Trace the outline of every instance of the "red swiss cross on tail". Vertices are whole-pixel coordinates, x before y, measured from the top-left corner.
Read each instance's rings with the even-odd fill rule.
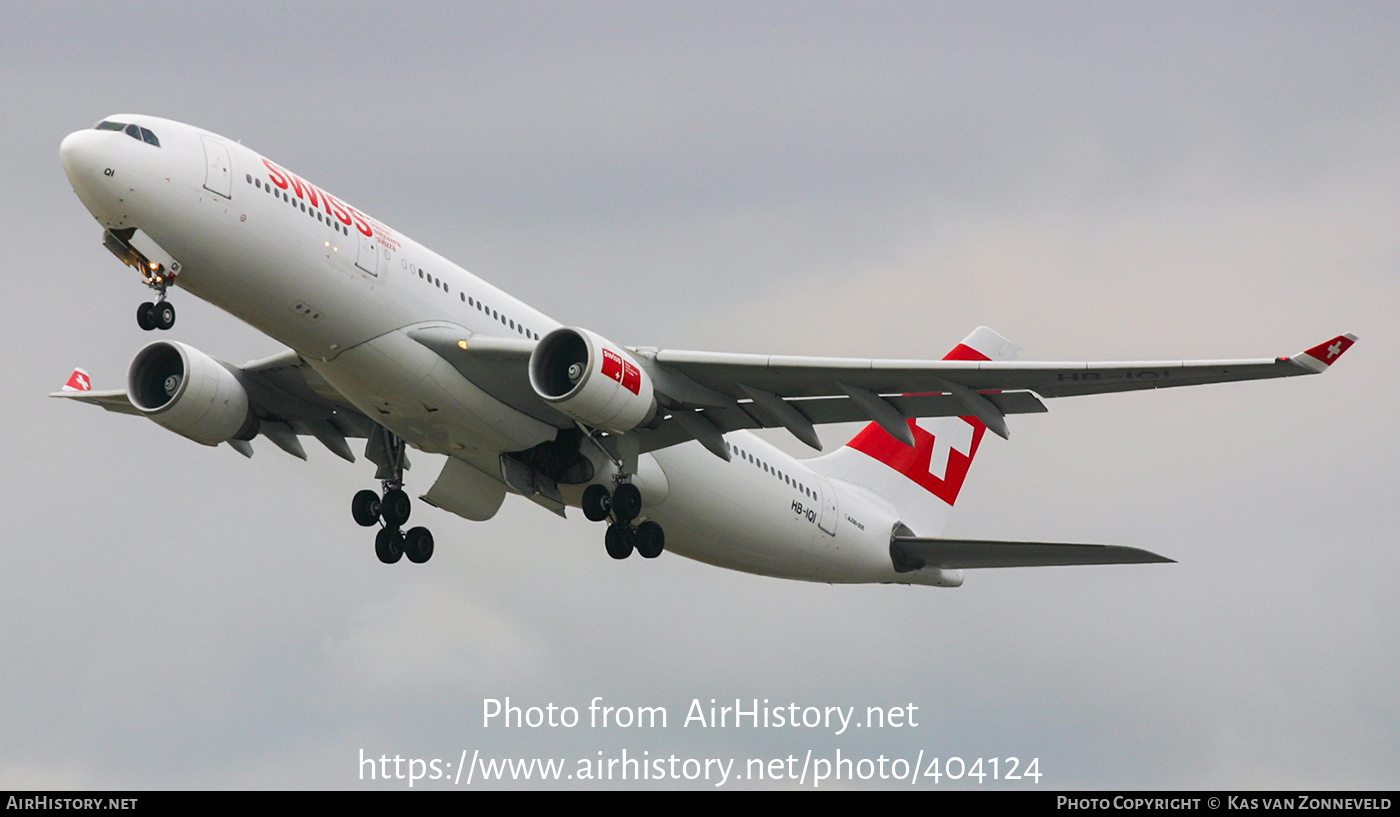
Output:
[[[87,372],[80,368],[75,368],[62,389],[72,391],[91,391],[91,382]]]
[[[955,503],[986,430],[985,424],[975,417],[962,417],[936,424],[932,433],[913,419],[907,420],[916,441],[913,449],[897,440],[877,424],[872,423],[848,443],[848,447],[862,452],[894,469],[951,506]],[[946,360],[990,360],[988,356],[963,342],[942,358]]]
[[[867,487],[892,505],[902,524],[920,536],[937,536],[946,522],[988,428],[981,419],[971,416],[959,417],[938,417],[907,421],[914,440],[913,448],[894,438],[877,423],[870,423],[844,447],[808,462],[821,474]],[[945,360],[982,361],[1003,361],[1015,359],[1020,348],[991,330],[981,326],[945,356]]]

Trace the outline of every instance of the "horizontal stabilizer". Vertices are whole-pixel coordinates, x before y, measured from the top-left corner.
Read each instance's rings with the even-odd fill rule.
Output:
[[[62,391],[50,393],[50,397],[70,399],[102,407],[108,411],[141,416],[141,412],[132,405],[125,390],[94,391],[90,390],[74,390],[66,388]]]
[[[1176,561],[1151,552],[1131,547],[1109,545],[975,540],[895,536],[890,545],[897,567],[909,570],[931,567],[946,569],[959,569],[1110,564],[1169,563]]]

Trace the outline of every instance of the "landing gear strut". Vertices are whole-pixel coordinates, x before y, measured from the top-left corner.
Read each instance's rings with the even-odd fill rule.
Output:
[[[144,331],[159,330],[168,330],[173,327],[176,317],[175,307],[167,299],[167,290],[175,278],[178,269],[167,270],[161,263],[144,262],[140,266],[145,284],[157,293],[157,301],[141,303],[137,311],[137,323]]]
[[[382,563],[393,564],[406,555],[410,562],[420,564],[429,560],[434,552],[434,541],[431,532],[425,527],[414,527],[405,532],[401,529],[411,515],[411,500],[403,488],[403,471],[406,466],[405,444],[401,438],[382,428],[377,430],[384,453],[378,474],[383,484],[382,494],[366,489],[356,493],[351,502],[352,517],[360,526],[371,527],[377,524],[382,525],[375,538],[375,552]]]

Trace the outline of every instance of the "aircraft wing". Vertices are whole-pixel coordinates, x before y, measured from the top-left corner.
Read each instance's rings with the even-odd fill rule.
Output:
[[[946,360],[934,361],[790,357],[659,350],[652,353],[656,362],[705,387],[739,398],[746,397],[742,384],[767,391],[787,399],[841,395],[840,383],[881,395],[939,392],[949,383],[980,392],[1032,391],[1045,398],[1292,376],[1324,372],[1357,338],[1347,333],[1293,356],[1261,359],[1191,361],[1083,362],[1017,362],[974,360]]]
[[[914,444],[905,420],[918,417],[975,416],[1003,438],[1009,435],[1005,415],[1047,411],[1040,399],[1315,374],[1324,371],[1357,340],[1353,334],[1340,335],[1296,355],[1272,358],[1199,361],[1064,362],[1021,362],[1010,360],[1019,349],[984,326],[975,331],[993,336],[1000,360],[945,359],[936,361],[777,356],[637,348],[628,348],[655,384],[659,413],[652,423],[628,433],[641,453],[697,440],[719,457],[729,459],[721,435],[738,429],[785,428],[813,448],[822,449],[814,425],[844,422],[877,422],[899,440]],[[574,421],[536,397],[527,375],[533,341],[474,336],[464,328],[448,324],[427,324],[409,331],[411,337],[437,352],[469,379],[517,409],[564,429]],[[600,438],[617,456],[624,450],[615,434]]]
[[[909,570],[930,566],[946,569],[974,569],[978,568],[1158,563],[1174,563],[1174,560],[1137,548],[1107,545],[925,538],[897,536],[891,542],[892,549],[898,552],[896,563]]]
[[[655,379],[660,393],[683,395],[665,422],[655,429],[641,429],[644,451],[694,438],[705,442],[711,428],[722,433],[736,428],[785,427],[810,446],[820,449],[812,424],[872,420],[912,446],[905,418],[937,416],[975,416],[1001,437],[1009,436],[1005,415],[1046,411],[1039,399],[1314,374],[1324,371],[1357,340],[1346,333],[1292,356],[1258,359],[1195,361],[1057,362],[951,359],[935,361],[791,357],[641,349],[636,350]],[[996,336],[1013,357],[1017,349],[1004,339]],[[707,447],[720,454],[713,437]]]
[[[240,366],[223,364],[246,390],[251,410],[258,421],[258,433],[289,454],[305,459],[306,455],[299,436],[313,436],[334,453],[352,463],[355,459],[346,437],[369,437],[376,426],[352,407],[293,351],[288,351]],[[63,389],[49,396],[97,405],[109,411],[142,416],[143,412],[133,406],[125,390],[92,391],[86,371],[76,368]],[[247,440],[230,440],[228,444],[246,456],[252,456],[252,446]]]

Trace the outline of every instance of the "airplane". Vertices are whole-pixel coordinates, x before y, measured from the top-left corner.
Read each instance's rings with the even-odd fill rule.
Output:
[[[426,526],[407,527],[413,506],[405,485],[409,448],[446,456],[444,467],[420,500],[471,521],[489,521],[512,492],[562,516],[570,506],[605,526],[604,550],[615,559],[671,553],[737,571],[814,582],[960,586],[967,568],[1171,562],[1158,554],[1127,546],[953,539],[940,536],[987,431],[1008,439],[1008,415],[1044,412],[1047,398],[1315,374],[1326,371],[1357,339],[1346,333],[1285,358],[1210,361],[1016,362],[1020,348],[987,327],[978,327],[941,360],[887,360],[698,352],[621,345],[592,330],[561,324],[237,141],[165,118],[121,113],[67,136],[60,145],[61,162],[77,196],[102,227],[102,243],[155,293],[136,310],[142,330],[169,331],[175,323],[174,286],[223,309],[288,347],[284,352],[236,367],[181,341],[155,340],[135,354],[124,389],[95,390],[81,368],[55,396],[143,417],[204,446],[227,444],[247,457],[257,436],[305,460],[301,437],[314,437],[333,453],[354,463],[349,439],[362,439],[381,489],[355,493],[350,515],[375,533],[375,553],[384,563],[429,561],[436,543]],[[818,424],[867,423],[845,446],[800,460],[749,431],[781,428],[821,453]]]

